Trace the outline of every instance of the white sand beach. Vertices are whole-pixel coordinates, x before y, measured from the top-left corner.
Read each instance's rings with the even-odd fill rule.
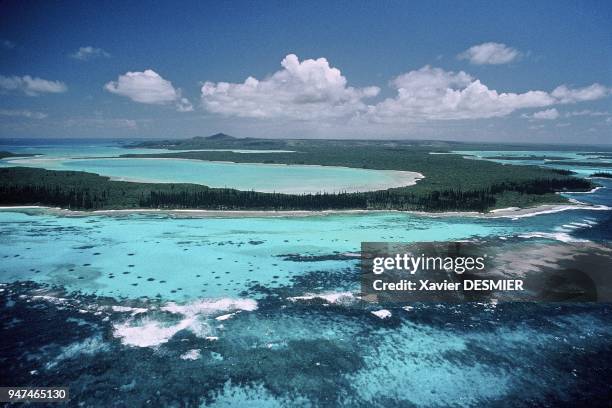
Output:
[[[387,210],[327,210],[319,211],[297,210],[278,211],[270,210],[215,210],[193,209],[152,209],[148,208],[116,209],[85,211],[70,210],[57,207],[35,206],[0,206],[0,211],[38,211],[65,216],[89,216],[93,215],[116,216],[122,216],[134,214],[156,214],[190,218],[209,217],[232,218],[288,217],[299,217],[380,213],[412,214],[431,217],[466,217],[489,218],[521,218],[573,210],[611,210],[612,208],[604,205],[590,205],[578,203],[576,204],[560,204],[554,205],[550,204],[527,208],[511,207],[493,210],[485,213],[477,212],[434,212]]]

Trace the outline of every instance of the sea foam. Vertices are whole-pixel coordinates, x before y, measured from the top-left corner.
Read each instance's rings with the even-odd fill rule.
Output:
[[[320,299],[324,300],[329,303],[336,304],[342,304],[353,303],[356,299],[353,293],[349,292],[330,292],[332,293],[315,294],[307,293],[301,296],[290,297],[287,299],[293,302],[300,301],[304,301],[316,299]]]
[[[223,298],[211,300],[201,300],[185,304],[170,302],[160,308],[161,311],[182,316],[178,323],[169,324],[163,321],[147,317],[138,320],[133,318],[121,323],[115,324],[113,334],[116,338],[120,338],[123,344],[138,347],[157,347],[169,341],[174,335],[183,330],[189,330],[198,337],[210,339],[217,339],[214,332],[206,320],[218,313],[230,311],[234,313],[224,314],[216,317],[217,320],[227,320],[240,311],[253,311],[257,309],[257,301],[250,299],[237,299]]]

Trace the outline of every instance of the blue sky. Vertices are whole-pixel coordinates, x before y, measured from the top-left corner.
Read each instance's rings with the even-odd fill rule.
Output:
[[[383,2],[218,2],[26,2],[11,1],[0,3],[0,137],[88,137],[169,138],[205,135],[221,131],[238,136],[344,138],[414,138],[489,141],[581,143],[612,143],[612,4],[608,1],[562,2]]]

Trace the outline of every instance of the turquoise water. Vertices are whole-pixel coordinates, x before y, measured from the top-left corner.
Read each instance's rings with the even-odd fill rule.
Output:
[[[234,163],[211,162],[196,160],[168,159],[118,158],[121,154],[160,153],[170,152],[163,149],[126,149],[116,145],[87,144],[75,146],[58,145],[34,146],[13,146],[0,144],[0,150],[7,150],[16,153],[42,154],[36,157],[0,159],[0,167],[15,166],[37,167],[52,170],[70,170],[92,172],[118,180],[169,183],[191,183],[223,188],[231,188],[264,192],[299,193],[326,193],[369,191],[409,185],[413,184],[414,173],[393,171],[358,169],[338,167]],[[258,150],[234,150],[246,154],[263,151]]]
[[[158,216],[137,215],[121,217],[59,217],[42,213],[34,215],[11,212],[0,212],[0,256],[3,262],[0,271],[0,281],[33,280],[106,296],[131,297],[162,295],[164,299],[192,300],[201,297],[237,296],[256,281],[267,286],[286,285],[292,277],[319,270],[335,270],[352,265],[345,260],[328,260],[316,262],[299,262],[283,260],[283,255],[298,254],[304,256],[359,252],[361,241],[405,241],[462,239],[474,236],[507,235],[526,229],[524,224],[506,221],[484,222],[474,219],[438,219],[399,214],[348,215],[276,218],[203,218],[187,219]]]
[[[177,218],[161,215],[100,216],[62,217],[35,211],[29,215],[20,212],[0,211],[0,281],[33,280],[97,295],[132,298],[161,295],[164,299],[191,300],[203,297],[236,297],[255,283],[271,287],[289,284],[292,278],[312,272],[335,270],[354,266],[355,261],[333,258],[339,254],[357,254],[362,241],[393,242],[440,241],[466,239],[477,237],[509,237],[536,232],[543,236],[570,240],[568,233],[591,228],[607,217],[609,212],[581,210],[514,219],[507,218],[487,219],[450,217],[441,218],[395,213],[264,218]],[[301,262],[286,259],[288,254],[303,256],[328,256],[326,260]],[[327,286],[326,291],[339,289]]]
[[[42,210],[0,210],[0,321],[4,335],[0,337],[0,378],[11,378],[20,385],[67,384],[74,399],[86,406],[348,406],[352,407],[525,406],[575,406],[588,401],[592,407],[608,404],[612,329],[609,305],[473,304],[435,304],[389,309],[390,317],[383,319],[372,313],[378,306],[362,307],[353,295],[359,291],[357,255],[362,241],[436,241],[478,238],[491,242],[497,240],[520,242],[528,247],[532,239],[611,241],[612,212],[604,206],[612,206],[612,182],[602,180],[603,188],[589,194],[567,195],[598,207],[513,218],[435,217],[393,212],[299,217],[251,217],[181,218],[163,214],[62,216]],[[106,147],[93,147],[104,156]]]
[[[612,159],[603,158],[595,154],[586,154],[578,152],[558,151],[553,150],[547,151],[475,151],[461,150],[454,153],[469,156],[474,156],[475,158],[488,160],[504,164],[521,165],[537,165],[550,168],[569,170],[575,172],[578,176],[587,177],[596,172],[610,172],[610,167],[561,165],[548,163],[549,160],[544,159],[536,160],[512,159],[490,159],[490,157],[498,156],[519,157],[534,155],[539,156],[564,157],[563,161],[568,160],[579,162],[591,162],[612,163]],[[611,154],[603,152],[602,154]]]

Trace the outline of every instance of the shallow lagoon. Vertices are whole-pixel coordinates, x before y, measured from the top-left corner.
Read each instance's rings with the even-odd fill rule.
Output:
[[[573,235],[583,230],[587,233],[610,216],[608,211],[581,210],[514,219],[508,218],[487,219],[452,217],[437,218],[410,214],[386,213],[343,215],[321,215],[305,217],[249,218],[177,218],[167,215],[96,216],[62,217],[36,211],[30,215],[17,212],[0,211],[0,281],[33,280],[104,296],[135,298],[145,296],[177,300],[191,300],[203,297],[237,296],[256,283],[269,287],[287,284],[294,278],[313,272],[355,268],[356,261],[352,256],[359,251],[361,241],[387,241],[404,242],[458,240],[478,237],[491,238],[525,235],[571,240]],[[325,287],[318,290],[333,291],[347,288]],[[310,255],[324,258],[308,259]]]
[[[453,152],[464,155],[468,157],[471,156],[475,159],[482,159],[508,165],[535,165],[550,168],[569,170],[574,172],[581,177],[587,177],[596,172],[610,172],[610,168],[606,167],[590,166],[590,167],[567,164],[568,165],[551,164],[548,159],[533,159],[525,160],[524,157],[532,155],[535,156],[564,157],[563,161],[568,161],[602,163],[611,163],[612,160],[600,156],[596,154],[589,155],[582,153],[566,151],[505,151],[501,150],[497,151],[475,151],[462,150]],[[508,159],[495,159],[490,157],[503,156]],[[517,159],[510,159],[510,157],[517,157]]]
[[[23,154],[42,154],[36,157],[0,159],[0,167],[15,166],[37,167],[52,170],[65,170],[84,171],[98,174],[118,180],[165,183],[190,183],[222,188],[226,187],[249,191],[291,193],[295,194],[310,193],[328,193],[370,191],[412,185],[419,177],[418,173],[395,171],[359,169],[341,167],[236,163],[212,162],[196,160],[174,159],[117,158],[123,154],[143,154],[166,153],[171,151],[162,149],[126,149],[116,144],[102,145],[93,143],[74,146],[57,145],[35,146],[22,146],[0,145],[0,149]],[[238,153],[246,154],[264,152],[261,150],[232,150]],[[277,150],[267,152],[285,152]]]
[[[164,183],[190,183],[222,188],[233,188],[249,191],[292,193],[296,194],[325,192],[330,193],[378,190],[414,184],[414,173],[394,171],[356,169],[339,167],[230,163],[180,159],[156,159],[132,158],[110,159],[62,159],[58,160],[41,158],[33,159],[13,159],[5,162],[15,165],[38,167],[54,170],[67,170],[84,171],[111,177],[116,180]]]

